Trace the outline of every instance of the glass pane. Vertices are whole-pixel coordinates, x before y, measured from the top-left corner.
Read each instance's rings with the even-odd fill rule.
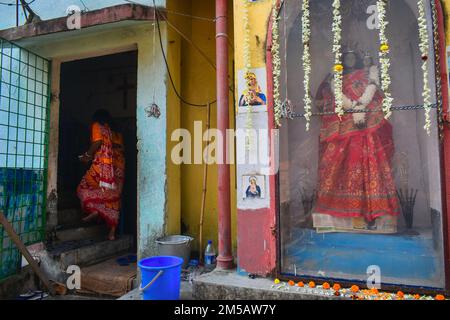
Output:
[[[430,136],[424,131],[425,119],[422,94],[423,78],[417,19],[417,0],[389,1],[388,11],[391,66],[391,92],[396,109],[387,121],[382,112],[383,93],[380,88],[378,52],[380,46],[371,8],[376,4],[375,0],[342,0],[343,26],[344,95],[368,112],[345,114],[341,120],[334,113],[332,34],[332,0],[311,0],[312,38],[310,44],[312,63],[311,89],[314,103],[310,131],[305,131],[303,81],[301,29],[301,1],[286,0],[280,15],[280,42],[282,62],[281,88],[283,101],[290,101],[294,114],[292,119],[284,119],[281,130],[280,165],[281,272],[289,275],[367,281],[367,267],[374,265],[380,267],[382,283],[444,288],[444,269],[442,225],[442,198],[439,141],[437,127],[437,111],[435,107],[431,110],[432,128]],[[431,89],[435,100],[434,52],[430,51],[428,61]],[[430,39],[432,39],[430,18]]]

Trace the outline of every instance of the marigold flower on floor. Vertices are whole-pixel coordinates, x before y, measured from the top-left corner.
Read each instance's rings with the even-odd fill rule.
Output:
[[[310,288],[315,288],[316,286],[316,284],[312,281],[310,282],[308,283],[310,284],[308,284]]]
[[[353,285],[350,290],[354,293],[356,293],[360,291],[359,287],[357,285]]]

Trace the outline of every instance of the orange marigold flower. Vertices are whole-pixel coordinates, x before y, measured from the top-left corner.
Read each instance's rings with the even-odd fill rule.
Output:
[[[304,287],[304,283],[301,281],[300,282],[299,281],[297,285],[299,286],[297,287]]]
[[[330,289],[331,286],[330,285],[328,282],[324,282],[326,283],[323,283],[323,288],[327,290]]]
[[[379,293],[378,289],[376,288],[371,288],[370,291],[371,294],[374,295],[378,295]]]
[[[435,300],[445,300],[445,296],[438,294],[440,295],[436,295]]]
[[[360,288],[356,285],[353,285],[350,290],[354,293],[355,293],[359,292]]]
[[[316,284],[312,281],[310,282],[308,283],[310,284],[308,284],[310,288],[315,288],[316,286]]]
[[[414,297],[415,300],[419,300],[420,299],[420,295],[419,294],[415,294]]]
[[[341,287],[339,284],[334,284],[333,286],[333,290],[338,291],[342,288]]]
[[[397,297],[403,299],[404,297],[404,293],[402,291],[398,291],[397,293]]]
[[[295,282],[291,280],[288,282],[289,287],[290,286],[294,286],[295,284]]]

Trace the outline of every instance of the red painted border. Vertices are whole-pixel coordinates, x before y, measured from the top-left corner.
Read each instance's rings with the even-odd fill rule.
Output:
[[[443,202],[443,216],[442,214],[444,248],[446,292],[450,292],[450,275],[449,271],[450,265],[450,248],[449,244],[450,226],[450,194],[448,194],[448,190],[450,190],[450,170],[446,170],[446,168],[450,168],[450,127],[445,123],[443,130],[443,142],[441,146],[441,150],[443,166],[441,171],[443,176],[442,182]],[[439,38],[439,46],[440,50],[439,54],[440,58],[440,63],[439,67],[441,78],[442,102],[443,114],[447,115],[449,105],[448,78],[448,74],[446,64],[446,50],[444,20],[444,12],[439,0],[435,0],[435,4],[437,13],[437,19]],[[447,122],[448,118],[444,116],[444,121]]]
[[[277,253],[278,249],[277,233],[278,223],[277,219],[278,205],[279,201],[277,192],[278,188],[277,182],[278,173],[269,176],[270,192],[270,212],[269,212],[271,223],[271,230],[273,237],[273,249],[271,253],[271,263],[273,267],[273,273],[276,273],[276,268],[279,258]],[[269,21],[267,34],[266,61],[267,82],[268,104],[268,127],[269,131],[276,129],[274,114],[274,107],[273,90],[274,86],[273,81],[273,64],[271,51],[272,47],[272,32],[271,32],[273,23],[271,14]],[[273,135],[269,135],[269,144],[271,147],[271,158],[275,160],[275,152],[278,151],[273,149],[273,140],[272,142]],[[280,1],[278,1],[277,8],[278,8]]]

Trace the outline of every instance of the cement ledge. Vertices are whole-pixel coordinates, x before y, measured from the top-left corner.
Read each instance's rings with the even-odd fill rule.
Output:
[[[246,276],[239,275],[235,270],[228,271],[215,269],[213,272],[201,275],[193,280],[193,296],[195,300],[349,300],[349,298],[336,296],[332,295],[330,290],[327,295],[323,294],[313,293],[313,289],[293,287],[286,287],[279,289],[273,286],[273,279],[259,278],[252,279]]]

